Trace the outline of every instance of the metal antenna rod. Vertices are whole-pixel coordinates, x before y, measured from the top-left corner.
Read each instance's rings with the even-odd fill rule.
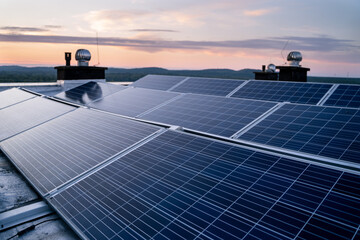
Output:
[[[284,56],[283,57],[283,52],[287,46],[289,42],[289,41],[288,39],[284,46],[282,50],[281,51],[281,55],[285,63],[286,63]]]
[[[97,65],[100,65],[99,52],[98,38],[98,32],[96,32],[97,47],[97,55],[98,61]]]

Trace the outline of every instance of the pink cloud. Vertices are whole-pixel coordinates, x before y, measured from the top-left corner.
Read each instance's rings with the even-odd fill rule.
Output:
[[[243,12],[245,16],[256,17],[265,15],[270,13],[276,10],[274,9],[259,9],[255,10],[246,10]]]

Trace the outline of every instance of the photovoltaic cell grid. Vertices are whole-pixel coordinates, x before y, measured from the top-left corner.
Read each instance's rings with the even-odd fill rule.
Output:
[[[87,83],[61,93],[55,95],[55,97],[71,102],[78,104],[86,105],[87,104],[98,99],[100,99],[111,94],[121,90],[126,89],[126,87],[119,85],[97,82],[92,82],[92,81]]]
[[[0,110],[0,142],[7,138],[38,125],[50,120],[75,109],[74,107],[73,107],[50,100],[38,97],[33,98],[8,107]]]
[[[79,109],[70,113],[34,128],[0,143],[1,148],[24,174],[37,188],[43,194],[44,194],[75,177],[139,141],[157,131],[159,128],[107,114],[84,109]]]
[[[331,84],[321,84],[301,83],[283,82],[263,81],[250,81],[233,94],[231,97],[256,99],[272,101],[281,102],[288,102],[310,104],[317,104],[328,91],[332,86]]]
[[[345,107],[360,108],[360,86],[348,85],[339,85],[336,89],[324,104],[324,105],[333,106]]]
[[[79,232],[89,239],[238,239],[292,239],[297,237],[301,239],[314,239],[320,236],[326,239],[350,239],[355,235],[360,223],[360,177],[352,174],[262,153],[177,132],[168,131],[79,182],[50,199],[51,205]]]
[[[186,128],[222,136],[229,137],[241,129],[267,111],[276,105],[276,103],[243,99],[234,99],[222,97],[200,95],[188,94],[140,117],[143,119],[167,124],[181,126]]]
[[[136,87],[147,88],[152,89],[163,90],[165,91],[169,89],[179,83],[187,77],[179,76],[173,76],[153,75],[148,75],[134,82],[131,86]]]
[[[239,137],[241,139],[269,145],[308,153],[347,161],[359,164],[360,160],[359,156],[360,152],[360,111],[355,109],[338,108],[290,104],[286,104]]]
[[[104,98],[98,101],[93,102],[87,106],[95,108],[105,111],[115,113],[127,116],[134,117],[171,99],[179,95],[180,94],[155,90],[139,88],[129,88],[118,92]]]
[[[15,88],[10,88],[12,89],[5,90],[0,92],[0,109],[4,108],[17,103],[20,102],[36,97],[32,94],[22,90]]]
[[[225,96],[227,95],[244,82],[245,81],[239,80],[220,79],[208,78],[199,78],[191,77],[170,91],[186,93],[205,94],[210,95]]]

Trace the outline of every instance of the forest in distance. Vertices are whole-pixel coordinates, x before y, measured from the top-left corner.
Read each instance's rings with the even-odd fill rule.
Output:
[[[244,69],[240,70],[222,69],[187,70],[168,70],[168,69],[152,67],[153,68],[134,68],[130,69],[122,68],[109,68],[106,72],[106,79],[110,82],[132,82],[149,74],[164,75],[199,77],[221,78],[230,79],[254,79],[254,71],[260,71],[260,69]],[[52,67],[33,67],[11,66],[0,66],[0,83],[31,82],[56,82],[56,70]],[[329,77],[322,77],[308,76],[308,82],[316,82],[339,83],[360,84],[360,78]]]

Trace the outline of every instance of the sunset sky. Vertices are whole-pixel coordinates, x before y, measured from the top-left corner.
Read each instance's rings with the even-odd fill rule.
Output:
[[[257,68],[272,63],[279,65],[285,64],[287,53],[292,50],[302,51],[303,57],[302,66],[311,68],[310,76],[323,76],[360,77],[360,0],[272,0],[230,0],[226,1],[214,0],[100,0],[96,1],[40,0],[0,0],[0,65],[49,66],[64,65],[64,51],[76,52],[78,48],[87,48],[92,54],[91,65],[98,64],[109,67],[162,67],[170,69],[191,69],[228,68],[236,70],[247,68]],[[99,44],[99,59],[96,44],[97,33]],[[76,64],[73,56],[72,64]]]

